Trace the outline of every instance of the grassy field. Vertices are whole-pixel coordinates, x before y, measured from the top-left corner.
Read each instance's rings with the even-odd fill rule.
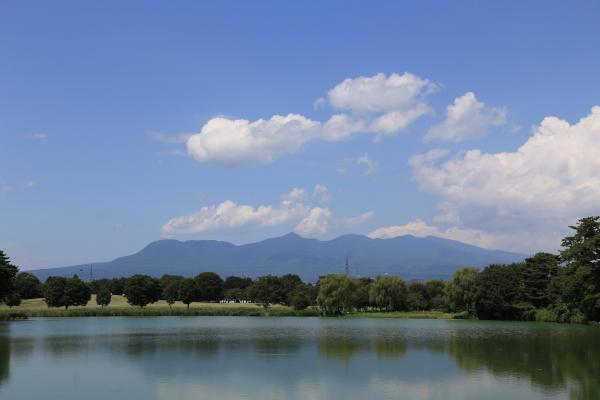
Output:
[[[95,316],[167,316],[172,315],[185,316],[320,316],[318,309],[314,308],[299,311],[287,306],[273,305],[266,310],[260,305],[248,303],[192,303],[189,309],[182,302],[177,302],[171,307],[164,301],[160,301],[142,308],[129,305],[123,296],[113,295],[109,306],[102,308],[96,304],[94,295],[86,307],[70,307],[67,311],[63,308],[48,308],[42,298],[24,300],[20,306],[9,308],[4,305],[0,305],[0,320],[10,319],[10,315],[33,317],[72,317]],[[408,318],[431,319],[452,319],[454,315],[436,311],[424,311],[422,312],[356,312],[346,316],[352,318]]]
[[[24,300],[20,306],[9,308],[4,305],[0,305],[0,314],[19,313],[29,317],[70,317],[93,316],[157,316],[180,315],[203,316],[315,316],[319,314],[317,310],[311,309],[298,311],[290,307],[275,305],[266,309],[256,304],[232,303],[192,303],[189,308],[181,302],[177,302],[171,307],[164,301],[160,301],[142,308],[129,305],[123,296],[113,295],[109,306],[103,308],[96,304],[95,295],[86,306],[70,307],[67,311],[63,308],[48,308],[43,299],[32,299]]]

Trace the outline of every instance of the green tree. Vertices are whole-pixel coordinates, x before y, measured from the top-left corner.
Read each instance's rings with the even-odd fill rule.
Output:
[[[408,289],[404,281],[400,277],[389,275],[384,276],[378,276],[374,281],[370,288],[369,298],[372,304],[381,309],[385,309],[387,311],[399,311],[407,309],[408,295],[409,294]]]
[[[373,279],[369,278],[359,278],[357,280],[358,286],[356,294],[356,301],[355,305],[358,310],[367,310],[371,305],[369,296],[369,292]]]
[[[127,282],[127,278],[113,278],[110,283],[110,290],[113,295],[123,295],[124,291],[125,283]]]
[[[68,307],[68,303],[66,295],[66,286],[67,280],[65,277],[51,276],[46,279],[44,286],[44,297],[46,304],[50,307]]]
[[[6,256],[4,252],[0,250],[0,302],[4,300],[10,293],[14,292],[15,288],[15,282],[18,268],[10,262],[10,258]]]
[[[77,275],[73,275],[73,277],[66,280],[65,289],[65,294],[66,302],[64,305],[67,310],[69,306],[86,306],[91,298],[91,292],[88,286]]]
[[[230,288],[225,290],[224,293],[224,299],[228,301],[240,302],[244,297],[244,290],[240,288],[234,287],[235,288]]]
[[[152,277],[145,275],[141,275],[134,275],[126,280],[124,287],[124,294],[129,304],[142,308],[148,304],[152,304],[160,299],[162,293],[162,289],[158,280]]]
[[[476,282],[479,270],[475,268],[465,267],[455,271],[451,280],[446,285],[444,290],[445,302],[449,311],[456,312],[466,311],[470,315],[474,314],[474,301],[476,290]]]
[[[576,231],[572,236],[565,237],[562,242],[563,249],[560,253],[560,259],[565,265],[565,273],[562,277],[563,290],[562,301],[570,308],[572,315],[579,311],[583,314],[585,320],[600,321],[600,216],[581,218],[576,225],[569,227]]]
[[[228,276],[225,280],[223,285],[223,289],[225,290],[232,289],[239,289],[244,290],[253,283],[251,278],[234,276]]]
[[[30,273],[26,272],[22,272],[17,274],[15,283],[16,289],[22,299],[28,299],[39,298],[43,296],[42,287],[41,283],[38,278],[34,275]]]
[[[111,282],[111,280],[107,279],[103,278],[105,279],[98,279],[94,280],[88,284],[89,287],[92,294],[97,294],[101,287],[106,286],[110,286]]]
[[[526,259],[523,271],[523,301],[530,303],[536,308],[540,308],[547,307],[550,303],[550,286],[552,279],[557,276],[559,269],[559,260],[557,256],[547,253],[538,253],[531,257]]]
[[[213,272],[202,272],[194,278],[200,292],[200,301],[216,302],[222,299],[223,293],[223,281],[221,277],[217,274]]]
[[[187,278],[180,282],[179,287],[179,292],[178,294],[179,300],[186,304],[187,308],[189,309],[191,302],[199,301],[201,294],[200,289],[199,289],[195,279]]]
[[[184,280],[183,278],[179,280],[173,280],[167,283],[164,283],[160,286],[163,286],[163,292],[162,296],[171,309],[173,304],[179,299],[179,293],[181,284]]]
[[[407,304],[407,309],[413,311],[421,311],[429,309],[427,298],[427,289],[424,283],[420,282],[412,282],[408,285]]]
[[[446,283],[442,280],[434,279],[426,282],[425,285],[426,289],[427,305],[427,310],[443,310],[445,305],[444,298],[444,292]]]
[[[104,307],[109,305],[110,304],[112,295],[108,284],[106,284],[98,288],[96,295],[96,303],[102,307],[100,308],[104,308]]]
[[[520,319],[521,317],[518,305],[521,301],[522,287],[522,272],[524,268],[523,264],[511,264],[509,265],[491,265],[485,268],[477,277],[475,284],[476,290],[474,300],[474,306],[477,317],[481,319],[498,319],[502,320],[511,319]]]
[[[287,274],[280,277],[280,281],[282,290],[282,297],[279,302],[290,305],[289,301],[289,297],[293,290],[298,286],[303,284],[302,280],[298,275],[294,274]]]
[[[267,308],[272,304],[281,303],[283,299],[284,291],[281,281],[277,276],[270,275],[260,277],[249,289],[250,289],[251,296],[255,302],[261,305],[265,308]]]
[[[294,287],[291,291],[288,296],[287,304],[288,304],[297,310],[302,310],[307,308],[312,304],[312,300],[311,296],[312,288],[310,285],[303,284],[299,284]]]
[[[10,308],[20,305],[22,300],[20,295],[17,291],[13,291],[6,296],[5,301],[6,305]]]
[[[318,289],[317,304],[324,315],[338,315],[350,312],[356,307],[357,297],[357,291],[359,284],[356,280],[346,275],[331,274],[320,278],[317,285]]]

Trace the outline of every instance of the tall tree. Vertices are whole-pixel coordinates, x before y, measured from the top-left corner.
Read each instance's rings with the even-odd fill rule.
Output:
[[[280,277],[280,281],[282,289],[282,297],[281,302],[289,306],[289,296],[296,287],[303,284],[302,280],[298,275],[294,274],[287,274]]]
[[[474,314],[474,301],[476,290],[476,280],[479,273],[479,270],[475,268],[465,267],[455,271],[451,280],[446,285],[444,290],[445,294],[445,300],[448,310],[454,312],[460,312],[465,311],[469,314]]]
[[[68,303],[66,295],[66,288],[67,278],[63,277],[55,276],[51,276],[46,279],[44,286],[44,296],[46,304],[50,307],[62,307],[64,306],[68,307]]]
[[[91,298],[91,292],[88,286],[76,275],[71,278],[67,279],[65,286],[65,293],[66,301],[65,308],[68,308],[70,306],[84,306],[88,303]]]
[[[490,265],[478,274],[475,284],[476,290],[474,300],[474,306],[477,316],[481,319],[519,319],[520,315],[517,305],[520,301],[520,296],[522,293],[522,276],[523,264],[511,264],[509,265]]]
[[[159,300],[162,293],[162,289],[158,280],[152,277],[145,275],[141,275],[137,274],[127,279],[124,288],[124,294],[129,304],[137,306],[141,308],[147,305],[155,302]]]
[[[587,320],[600,321],[600,216],[581,218],[576,225],[569,227],[576,231],[572,236],[565,237],[562,242],[563,249],[560,253],[560,259],[566,264],[566,274],[564,281],[563,301],[572,309],[581,311]]]
[[[266,308],[268,308],[271,304],[280,303],[283,301],[284,293],[283,287],[279,278],[271,275],[261,277],[248,288],[251,294],[252,300]]]
[[[200,289],[199,289],[195,279],[190,278],[186,278],[180,282],[178,296],[180,301],[182,301],[187,307],[189,309],[191,302],[199,301],[201,294]]]
[[[357,291],[359,284],[356,280],[346,275],[331,274],[320,278],[317,285],[318,289],[317,304],[321,310],[325,315],[337,315],[350,312],[355,309],[357,301]]]
[[[111,294],[109,285],[107,284],[106,284],[98,288],[96,296],[96,303],[102,307],[100,308],[104,308],[104,307],[109,305],[111,301],[112,294]]]
[[[370,302],[381,309],[385,309],[387,311],[399,311],[407,309],[407,305],[409,292],[405,283],[402,279],[396,276],[387,275],[385,276],[378,276],[374,281],[370,288]]]
[[[22,300],[20,295],[17,291],[13,291],[7,295],[5,301],[6,305],[10,308],[21,305]]]
[[[216,302],[222,299],[223,293],[223,281],[221,277],[217,274],[213,272],[202,272],[194,278],[200,292],[200,301]]]
[[[179,299],[179,292],[181,284],[185,278],[183,278],[179,280],[175,280],[168,282],[165,287],[164,283],[160,286],[163,286],[163,292],[162,296],[171,309],[174,303]]]
[[[225,280],[223,285],[223,289],[225,290],[232,289],[239,289],[243,290],[245,289],[252,284],[252,279],[247,277],[232,276],[228,276]]]
[[[10,262],[10,258],[0,249],[0,302],[5,300],[6,296],[15,291],[15,284],[16,276],[18,271],[18,267],[14,265]]]
[[[523,271],[523,301],[530,303],[536,308],[542,308],[550,305],[550,282],[557,276],[559,269],[559,261],[556,255],[541,252],[536,254],[532,257],[526,259]]]
[[[23,299],[29,299],[38,298],[43,296],[42,285],[38,278],[34,275],[30,273],[26,272],[20,272],[16,277],[15,285],[18,292]]]

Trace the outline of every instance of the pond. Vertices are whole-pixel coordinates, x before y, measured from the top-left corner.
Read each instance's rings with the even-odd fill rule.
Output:
[[[243,317],[107,317],[101,318],[40,318],[0,324],[0,399],[58,399],[62,400],[153,399],[167,400],[182,399],[261,399],[512,399],[600,399],[600,328],[585,326],[530,323],[394,319],[275,318]]]

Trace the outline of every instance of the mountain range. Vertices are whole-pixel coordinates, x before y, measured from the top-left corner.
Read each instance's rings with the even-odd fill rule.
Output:
[[[136,274],[146,274],[158,277],[164,274],[174,274],[192,277],[202,271],[213,271],[224,277],[231,275],[254,277],[269,274],[281,275],[288,273],[298,274],[304,281],[315,282],[321,275],[344,272],[345,260],[348,256],[350,273],[354,276],[370,277],[382,274],[396,274],[408,280],[416,279],[449,278],[455,269],[464,266],[483,267],[490,264],[522,261],[526,255],[496,250],[489,250],[456,241],[430,236],[426,237],[402,236],[389,239],[373,239],[360,235],[345,235],[326,241],[304,238],[294,233],[245,245],[235,245],[225,241],[203,240],[180,241],[169,239],[152,242],[137,253],[110,261],[55,268],[41,269],[30,271],[43,281],[49,276],[70,276],[77,273],[83,278],[88,278],[91,267],[94,279],[124,277]]]

